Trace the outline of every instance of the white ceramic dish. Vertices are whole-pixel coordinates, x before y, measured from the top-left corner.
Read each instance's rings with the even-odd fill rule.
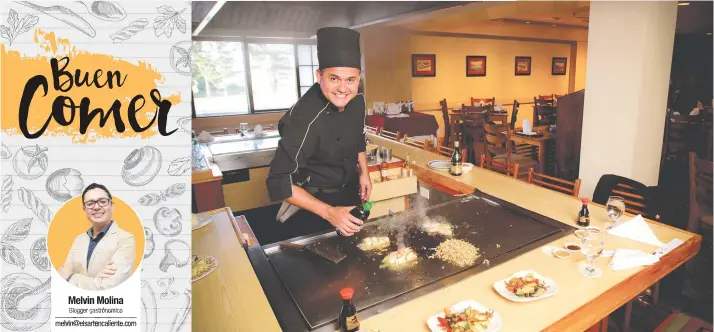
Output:
[[[464,310],[469,307],[478,311],[485,312],[489,310],[488,308],[477,302],[473,300],[466,300],[453,305],[449,309],[452,311],[460,311]],[[431,317],[427,320],[427,324],[432,332],[443,332],[447,330],[439,326],[439,322],[438,317],[444,318],[446,313],[442,312],[438,314]],[[493,315],[490,321],[489,327],[483,331],[485,332],[494,332],[500,330],[502,326],[502,319],[498,313],[494,311]]]
[[[192,217],[192,230],[196,230],[201,228],[209,224],[213,221],[213,217],[212,215],[200,214],[193,214]]]
[[[448,171],[450,169],[451,165],[451,161],[447,160],[433,160],[429,162],[428,161],[428,166],[433,169],[436,170],[444,170]],[[472,170],[474,166],[473,164],[469,163],[462,163],[462,173],[466,173]]]
[[[505,298],[515,302],[530,302],[545,298],[553,295],[557,292],[558,288],[554,281],[541,275],[534,271],[530,270],[523,270],[515,273],[507,278],[496,281],[493,285],[494,289],[502,296]],[[512,278],[517,277],[523,277],[529,274],[533,274],[534,277],[538,279],[543,280],[547,288],[544,294],[537,297],[520,297],[509,291],[506,287],[506,282]]]

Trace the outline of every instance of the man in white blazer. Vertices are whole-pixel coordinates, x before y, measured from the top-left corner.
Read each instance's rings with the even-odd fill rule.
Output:
[[[87,218],[93,226],[88,231],[77,236],[73,243],[64,265],[57,272],[70,283],[85,290],[105,290],[116,286],[129,278],[134,267],[136,246],[134,235],[122,229],[112,220],[113,208],[112,196],[106,187],[100,184],[92,183],[82,193],[83,209]]]

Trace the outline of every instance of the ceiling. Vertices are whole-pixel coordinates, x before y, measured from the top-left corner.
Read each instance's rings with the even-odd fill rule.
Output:
[[[676,34],[696,34],[711,33],[712,31],[713,15],[712,15],[714,7],[712,1],[691,1],[687,6],[678,6],[678,12],[676,30]]]

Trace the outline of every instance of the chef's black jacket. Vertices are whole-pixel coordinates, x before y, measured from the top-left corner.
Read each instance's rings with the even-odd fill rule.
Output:
[[[347,183],[357,183],[358,154],[366,149],[364,131],[366,102],[363,94],[356,95],[346,106],[342,112],[338,112],[338,108],[327,100],[323,94],[318,83],[315,83],[280,120],[278,127],[281,138],[277,147],[266,182],[270,198],[274,201],[280,201],[292,196],[292,185],[302,183],[309,177],[309,186],[321,188],[343,188]]]

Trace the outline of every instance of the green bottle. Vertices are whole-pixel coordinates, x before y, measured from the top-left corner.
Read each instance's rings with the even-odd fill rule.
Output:
[[[357,206],[351,210],[350,209],[350,214],[355,217],[365,222],[369,216],[374,201],[367,201],[361,206]],[[345,236],[338,228],[337,230],[337,234],[344,237]]]

